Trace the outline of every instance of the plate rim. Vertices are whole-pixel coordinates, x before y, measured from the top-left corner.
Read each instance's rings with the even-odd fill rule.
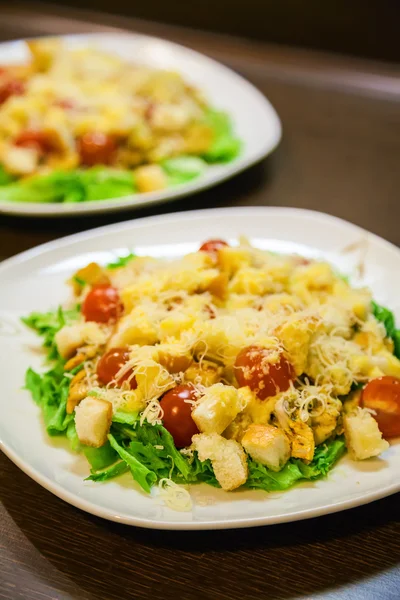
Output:
[[[239,84],[249,90],[268,114],[274,131],[274,136],[269,146],[264,145],[262,149],[253,156],[245,158],[238,157],[231,162],[218,164],[224,167],[223,171],[207,181],[201,182],[201,176],[191,182],[180,185],[165,191],[134,194],[118,198],[68,204],[62,203],[14,202],[0,201],[0,214],[5,214],[30,218],[40,217],[49,218],[55,218],[81,216],[137,209],[142,207],[151,206],[169,202],[204,191],[218,185],[240,173],[264,159],[276,149],[282,138],[282,123],[278,113],[271,101],[250,81],[223,63],[189,47],[161,37],[135,32],[104,31],[104,32],[84,32],[54,36],[48,35],[22,38],[0,42],[0,65],[2,47],[29,41],[54,37],[62,39],[99,38],[106,36],[114,36],[139,39],[161,43],[173,47],[179,52],[183,52],[208,63],[211,68],[221,69]]]
[[[195,530],[228,529],[262,526],[308,519],[357,507],[388,496],[400,491],[400,480],[368,494],[363,493],[350,499],[298,511],[292,510],[281,514],[222,520],[208,519],[204,521],[170,521],[115,514],[111,509],[104,508],[67,490],[57,482],[42,474],[19,457],[18,453],[15,451],[0,438],[0,448],[14,464],[38,484],[59,498],[88,513],[109,520],[133,526],[162,530]],[[367,233],[377,243],[395,252],[400,257],[400,249],[392,243],[361,227],[338,217],[317,211],[307,209],[286,207],[250,206],[252,207],[228,207],[171,213],[134,219],[87,230],[45,243],[9,258],[0,263],[0,274],[13,266],[49,252],[55,247],[61,247],[85,239],[95,238],[107,232],[118,231],[140,226],[149,221],[178,221],[186,219],[194,219],[212,214],[228,214],[240,216],[249,213],[255,216],[259,214],[279,213],[303,216],[321,220],[334,222],[342,226],[349,227],[357,233]]]

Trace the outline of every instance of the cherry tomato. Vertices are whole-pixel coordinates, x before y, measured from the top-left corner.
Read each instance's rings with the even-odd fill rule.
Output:
[[[99,284],[94,286],[93,286],[85,298],[82,307],[82,313],[86,321],[95,321],[99,323],[106,323],[117,320],[122,313],[123,308],[117,289],[107,284]]]
[[[51,146],[49,143],[48,137],[41,131],[33,130],[25,130],[14,140],[14,144],[18,146],[24,147],[28,147],[37,149],[41,153],[45,153],[51,151]]]
[[[182,448],[190,445],[193,435],[199,433],[198,429],[191,416],[193,405],[189,402],[185,402],[185,400],[196,400],[196,388],[191,384],[177,386],[165,394],[161,400],[161,406],[164,412],[163,421],[164,426],[172,436],[177,448]]]
[[[22,95],[25,91],[25,85],[22,81],[15,79],[11,79],[5,78],[5,80],[0,83],[0,105],[4,103],[8,98],[14,95]]]
[[[81,163],[87,166],[93,166],[99,164],[110,164],[113,160],[116,150],[116,145],[114,139],[110,136],[100,132],[85,133],[78,141],[78,151],[80,155]]]
[[[295,380],[295,373],[292,365],[285,356],[281,353],[278,361],[272,363],[272,359],[277,351],[257,346],[250,346],[241,350],[237,356],[234,367],[234,372],[238,383],[240,387],[247,386],[262,400],[275,395],[280,391],[284,391],[288,389],[291,381]]]
[[[374,410],[376,414],[372,414],[376,420],[384,438],[391,438],[400,436],[400,379],[390,376],[384,376],[371,380],[362,391],[361,400],[361,406]]]
[[[130,356],[128,348],[116,347],[117,348],[112,348],[101,357],[97,365],[97,375],[101,383],[108,384],[112,381],[115,380],[116,385],[121,386],[122,383],[132,376],[133,369],[131,369],[122,376],[116,379],[116,376],[118,372],[129,359]],[[137,384],[136,380],[133,376],[129,381],[131,389],[137,389]]]
[[[202,244],[200,248],[199,247],[199,251],[208,252],[206,253],[214,254],[220,249],[228,246],[228,243],[223,240],[215,239],[211,240],[209,240]]]

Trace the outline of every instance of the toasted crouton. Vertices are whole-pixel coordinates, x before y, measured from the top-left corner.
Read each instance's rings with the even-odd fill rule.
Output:
[[[107,442],[107,436],[110,428],[112,417],[112,404],[105,400],[98,398],[88,396],[80,402],[80,403],[75,409],[75,424],[78,437],[81,443],[96,448],[100,447]]]
[[[198,434],[193,436],[192,440],[194,447],[201,462],[210,459],[213,467],[215,476],[224,491],[230,491],[239,487],[246,482],[248,474],[248,469],[246,456],[244,451],[240,444],[233,440],[228,440],[215,433],[209,434]]]
[[[139,192],[149,192],[156,191],[164,189],[167,185],[167,178],[162,168],[158,165],[145,165],[137,168],[134,174],[135,176],[135,181]]]
[[[199,403],[193,410],[192,417],[200,432],[207,433],[222,433],[244,407],[243,397],[239,394],[237,389],[232,386],[227,386],[221,383],[218,383],[207,388]]]
[[[274,471],[279,471],[286,463],[290,457],[290,444],[286,435],[282,430],[270,425],[264,425],[250,424],[242,439],[242,444],[244,448],[252,458]]]
[[[345,436],[350,455],[354,460],[363,460],[378,455],[389,447],[388,442],[382,438],[377,422],[367,410],[359,408],[351,414],[345,414],[343,420]]]
[[[70,358],[79,347],[89,344],[96,346],[104,344],[106,340],[106,332],[95,322],[90,321],[86,322],[76,323],[72,325],[66,325],[55,334],[55,341],[59,354],[64,358]]]
[[[192,363],[185,373],[185,380],[189,382],[198,383],[206,387],[208,387],[219,382],[221,379],[223,368],[220,366],[210,361],[204,359],[199,363]]]

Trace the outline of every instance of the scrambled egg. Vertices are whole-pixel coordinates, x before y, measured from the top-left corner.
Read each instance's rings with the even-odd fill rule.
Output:
[[[69,356],[83,344],[97,345],[100,355],[116,346],[128,348],[130,357],[126,367],[131,369],[137,380],[141,403],[147,418],[162,419],[162,394],[178,385],[193,385],[197,391],[191,414],[199,433],[193,437],[193,446],[200,456],[215,462],[216,474],[221,471],[220,483],[226,489],[232,489],[246,480],[243,450],[273,470],[280,470],[291,456],[310,462],[317,445],[344,431],[353,456],[360,459],[375,455],[387,447],[375,421],[357,406],[346,415],[342,403],[355,385],[383,375],[400,376],[400,362],[392,353],[384,329],[372,315],[370,292],[366,289],[353,289],[326,263],[263,252],[244,243],[238,247],[225,246],[213,252],[200,251],[173,261],[138,258],[119,268],[108,269],[93,265],[79,272],[80,280],[87,276],[89,282],[75,291],[83,303],[94,281],[107,282],[117,290],[125,310],[115,324],[89,328],[86,322],[64,328],[58,335],[59,349]],[[248,347],[264,349],[267,362],[251,367],[244,381],[238,375],[238,355]],[[121,393],[105,389],[103,395],[116,408],[129,409],[130,396],[122,385]],[[275,379],[276,390],[267,397],[256,397],[265,376]],[[236,464],[240,472],[229,477],[225,464]],[[288,379],[282,384],[283,371]]]

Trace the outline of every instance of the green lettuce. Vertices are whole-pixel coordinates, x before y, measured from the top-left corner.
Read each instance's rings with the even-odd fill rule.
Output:
[[[72,323],[78,319],[80,314],[80,308],[78,305],[74,308],[69,310],[64,310],[60,307],[55,311],[43,313],[35,312],[26,317],[22,317],[21,320],[28,326],[36,331],[39,335],[43,337],[43,345],[48,351],[48,358],[49,360],[58,358],[58,352],[54,341],[55,335],[64,325]]]
[[[303,480],[315,480],[325,477],[329,471],[345,452],[346,448],[344,439],[340,437],[322,444],[316,448],[313,460],[308,465],[299,459],[290,459],[281,471],[275,472],[249,458],[248,464],[249,468],[249,476],[245,486],[252,489],[261,489],[268,492],[285,490],[291,487],[297,482]]]
[[[398,358],[400,358],[400,329],[396,328],[394,315],[389,309],[385,307],[380,305],[373,301],[372,304],[372,311],[376,319],[384,324],[386,331],[388,337],[392,339],[394,346],[394,355]]]
[[[108,437],[111,446],[125,463],[129,468],[133,477],[146,492],[150,493],[152,487],[157,481],[157,475],[147,467],[125,448],[120,444],[117,441],[111,433]]]
[[[115,269],[117,268],[126,266],[130,261],[136,258],[136,255],[131,252],[126,255],[119,257],[116,258],[116,260],[109,263],[105,266],[109,269]]]
[[[192,156],[180,156],[164,160],[161,165],[168,177],[169,185],[177,185],[188,182],[198,177],[203,174],[207,166],[205,161],[198,157]]]
[[[101,470],[96,471],[92,469],[91,475],[85,479],[90,480],[98,482],[105,481],[119,476],[130,470],[125,461],[119,459],[119,461]]]
[[[240,152],[241,148],[241,141],[234,134],[232,124],[229,115],[223,111],[209,110],[204,121],[212,128],[214,135],[214,139],[210,148],[201,156],[207,163],[229,162],[236,158]]]

